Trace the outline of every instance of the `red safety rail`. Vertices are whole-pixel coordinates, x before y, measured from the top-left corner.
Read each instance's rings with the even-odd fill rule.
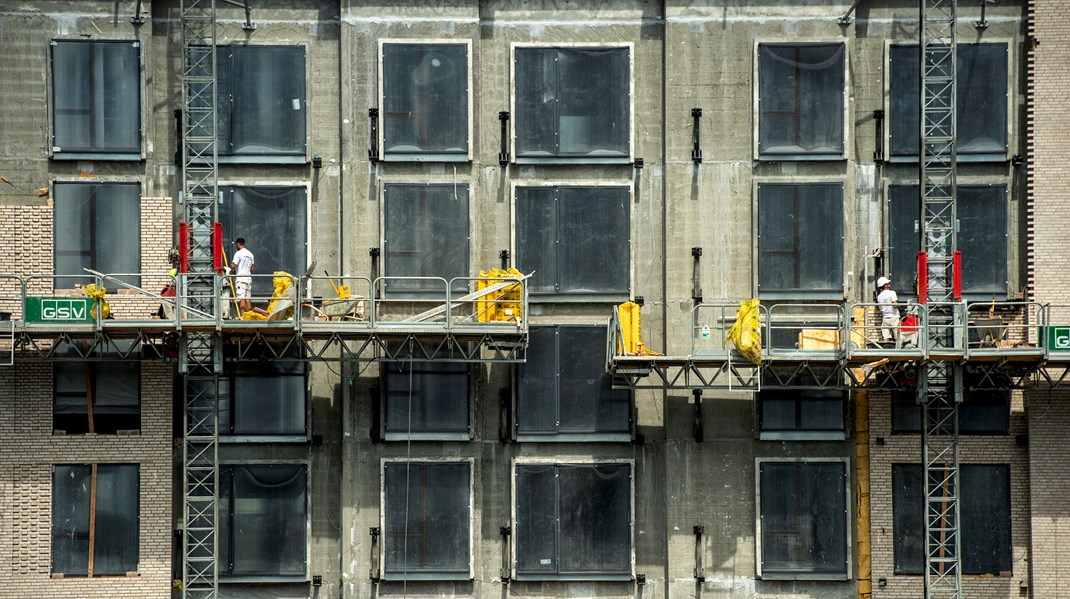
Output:
[[[179,272],[184,273],[188,272],[189,268],[189,224],[186,222],[179,222]]]
[[[962,297],[962,255],[961,251],[955,251],[953,254],[953,296],[956,301],[961,301]]]
[[[212,239],[213,251],[213,268],[218,272],[223,271],[225,267],[223,257],[223,224],[216,221],[213,225]]]
[[[927,257],[927,252],[919,252],[917,256],[917,283],[918,287],[917,292],[919,303],[927,303],[928,278]]]

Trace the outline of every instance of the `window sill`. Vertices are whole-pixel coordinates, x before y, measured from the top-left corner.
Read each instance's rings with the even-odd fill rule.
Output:
[[[564,157],[560,156],[532,157],[525,157],[517,156],[514,160],[514,164],[521,165],[573,165],[594,164],[598,165],[609,164],[631,165],[633,161],[630,157],[624,156],[586,156]]]
[[[385,432],[383,440],[388,442],[405,441],[446,441],[467,442],[471,440],[471,435],[467,432],[420,433],[420,432],[409,433],[399,432]]]
[[[443,153],[439,154],[431,153],[409,153],[399,152],[391,153],[387,152],[382,159],[383,162],[396,162],[400,163],[409,162],[434,163],[446,163],[471,162],[471,157],[467,154],[461,154]]]
[[[826,291],[799,291],[758,291],[758,297],[762,300],[786,300],[803,302],[810,301],[823,301],[842,302],[846,299],[842,290]]]
[[[217,162],[221,164],[289,164],[293,165],[304,164],[310,163],[305,155],[243,155],[221,156],[217,156]]]
[[[98,575],[94,574],[92,577],[85,575],[68,575],[61,573],[51,573],[50,578],[54,580],[62,580],[66,579],[83,581],[86,580],[105,579],[124,578],[140,578],[140,572],[134,571],[133,571],[122,574],[114,574]]]
[[[757,160],[761,162],[815,162],[819,161],[832,162],[844,162],[848,159],[842,154],[793,154],[789,153],[781,154],[765,154],[759,153]]]
[[[538,294],[532,293],[529,297],[529,302],[533,304],[542,303],[596,303],[617,304],[628,301],[630,299],[626,291],[617,293],[597,294],[594,293],[576,294],[554,294],[550,293],[542,294]]]
[[[761,432],[759,436],[759,440],[764,441],[843,441],[847,439],[845,431],[778,431],[776,432]]]
[[[387,582],[420,581],[469,581],[473,579],[472,573],[467,572],[450,573],[446,572],[430,572],[422,573],[418,572],[396,573],[384,573],[382,579]]]
[[[140,152],[134,153],[108,152],[55,152],[52,156],[52,160],[59,161],[75,161],[79,160],[102,161],[116,161],[139,162],[145,159]]]
[[[280,575],[248,576],[230,576],[219,574],[218,578],[219,584],[248,584],[252,583],[257,584],[262,583],[266,584],[277,583],[303,583],[308,582],[308,578],[303,575],[296,575],[292,576]]]
[[[1005,163],[1010,160],[1005,153],[989,153],[967,154],[958,153],[955,160],[960,163]],[[886,162],[893,164],[912,164],[916,165],[919,161],[918,155],[900,155],[898,156],[891,156],[887,158]]]
[[[528,581],[559,581],[563,582],[576,581],[603,582],[630,582],[635,578],[630,574],[559,574],[517,573],[514,579],[521,582]]]
[[[795,573],[791,572],[763,572],[760,577],[763,580],[803,580],[826,581],[846,581],[850,578],[844,573],[815,573],[799,572]]]
[[[222,444],[261,443],[284,443],[288,444],[301,443],[307,443],[310,439],[305,435],[301,434],[289,435],[233,435],[221,434],[218,441]]]
[[[526,443],[530,442],[561,443],[575,442],[580,443],[630,443],[634,440],[630,433],[599,433],[593,432],[591,433],[530,434],[524,433],[518,433],[516,436],[516,442]]]

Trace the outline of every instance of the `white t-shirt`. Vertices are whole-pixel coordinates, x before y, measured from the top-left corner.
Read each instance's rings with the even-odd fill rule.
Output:
[[[237,282],[242,283],[247,283],[251,284],[252,280],[251,276],[254,263],[254,257],[251,251],[246,248],[242,248],[235,253],[232,260],[236,267]]]
[[[898,301],[897,294],[892,289],[882,290],[877,297],[877,301],[882,313],[882,317],[887,318],[899,318],[899,313],[898,308],[892,304]]]

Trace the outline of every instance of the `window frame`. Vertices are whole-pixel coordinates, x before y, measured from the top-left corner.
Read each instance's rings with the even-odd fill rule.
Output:
[[[754,460],[755,468],[755,554],[756,576],[761,580],[815,580],[838,581],[850,580],[853,575],[853,550],[852,517],[854,509],[851,490],[852,478],[850,467],[850,457],[756,457]],[[763,571],[762,534],[761,467],[763,463],[779,463],[802,464],[815,463],[840,463],[844,470],[845,483],[844,487],[845,499],[844,521],[846,566],[843,574],[801,573],[792,574],[775,572],[771,573]]]
[[[218,436],[220,444],[259,443],[307,443],[311,438],[311,370],[306,362],[304,374],[289,374],[259,375],[237,374],[231,363],[229,370],[226,366],[223,373],[219,375],[220,382],[227,381],[231,404],[230,409],[231,421],[225,426],[233,427],[236,405],[234,393],[236,379],[243,377],[255,377],[262,376],[303,378],[303,394],[304,434],[268,434],[264,433],[254,434],[235,434],[223,431],[224,427],[221,422],[219,427],[220,431]]]
[[[633,207],[635,203],[635,189],[633,184],[626,182],[614,183],[603,180],[587,179],[568,181],[557,179],[542,180],[526,179],[511,181],[509,245],[514,264],[518,253],[517,215],[518,217],[517,194],[519,188],[570,188],[603,187],[627,189],[628,235],[628,289],[622,292],[584,293],[529,293],[529,303],[610,303],[615,304],[630,300],[635,289],[635,249],[632,244],[637,238],[637,225]]]
[[[473,391],[477,377],[469,364],[465,369],[467,389],[466,398],[467,432],[438,432],[416,431],[409,433],[391,431],[387,430],[387,414],[389,403],[387,380],[390,375],[389,368],[381,368],[378,380],[380,391],[380,396],[376,401],[380,402],[380,415],[376,424],[380,432],[380,438],[385,442],[406,441],[451,441],[468,442],[474,438],[474,412]],[[424,362],[412,362],[414,369],[419,369]],[[435,373],[420,373],[424,374],[437,374]]]
[[[118,161],[134,162],[147,160],[146,144],[148,92],[146,78],[146,63],[150,54],[144,46],[144,40],[136,37],[131,38],[115,37],[90,38],[68,35],[56,35],[49,38],[49,47],[46,61],[46,83],[47,87],[46,98],[48,125],[46,146],[49,160],[61,161],[80,160]],[[139,115],[137,120],[138,126],[137,138],[139,147],[137,152],[64,151],[55,145],[56,126],[55,121],[56,104],[55,99],[55,88],[56,78],[53,66],[53,48],[61,42],[124,43],[133,43],[138,49],[138,82],[139,98],[138,105]]]
[[[752,160],[759,162],[814,162],[819,161],[832,162],[849,160],[849,149],[853,143],[853,127],[850,120],[851,109],[850,102],[850,92],[852,88],[850,50],[849,46],[844,38],[817,38],[801,40],[797,38],[777,37],[762,37],[754,40],[752,51],[752,116],[754,125],[752,135]],[[760,152],[759,145],[761,127],[760,76],[759,68],[760,58],[759,46],[764,45],[799,46],[829,45],[838,44],[843,46],[843,79],[844,83],[842,93],[843,113],[841,118],[843,124],[842,151],[839,155],[831,154],[764,154]]]
[[[989,437],[1006,437],[1010,435],[1011,415],[1013,402],[1010,391],[970,391],[963,389],[964,393],[975,393],[983,395],[993,393],[1002,393],[1003,405],[1006,409],[1005,414],[1005,427],[1000,430],[962,430],[962,410],[969,407],[972,398],[963,397],[963,402],[959,404],[959,436]],[[902,428],[897,425],[896,411],[906,406],[917,406],[917,404],[901,399],[902,395],[898,394],[896,390],[892,390],[890,400],[890,426],[892,435],[922,435],[922,419],[924,412],[918,411],[918,427],[914,429]],[[995,405],[996,401],[983,401],[979,403],[983,407],[991,407]],[[910,394],[914,391],[905,391]]]
[[[313,111],[311,96],[312,83],[310,43],[301,41],[278,40],[260,41],[229,39],[218,40],[217,51],[231,46],[252,47],[294,47],[303,49],[305,64],[304,89],[305,93],[303,104],[305,126],[304,151],[303,155],[241,154],[242,155],[219,154],[216,159],[219,164],[275,165],[280,164],[307,164],[311,162],[312,151],[311,147],[312,124],[311,115]],[[284,186],[289,184],[280,182],[271,182],[263,185]],[[223,187],[223,183],[219,181],[218,186]]]
[[[474,104],[473,45],[472,39],[398,38],[381,38],[378,42],[378,54],[377,59],[378,81],[377,87],[379,112],[378,121],[378,146],[381,150],[381,162],[469,162],[473,161],[474,131]],[[437,45],[464,46],[466,50],[466,89],[467,115],[466,150],[463,154],[459,153],[418,151],[414,152],[391,152],[386,149],[385,140],[386,110],[385,89],[384,48],[388,45],[422,45],[433,46]]]
[[[762,396],[770,390],[763,390],[758,392],[755,403],[758,414],[758,438],[762,441],[842,441],[848,438],[847,424],[848,400],[848,393],[844,392],[840,399],[840,426],[839,430],[797,428],[789,430],[765,430],[764,401],[770,398]],[[791,395],[795,408],[797,420],[802,409],[808,399],[821,399],[819,398],[804,398],[800,394],[806,392],[802,390],[788,390],[783,392]],[[781,390],[771,390],[777,393]]]
[[[305,571],[303,575],[272,575],[250,576],[236,576],[221,574],[217,577],[219,584],[280,583],[297,583],[308,582],[311,578],[312,540],[313,487],[311,459],[248,459],[244,460],[220,460],[219,469],[249,466],[300,466],[304,468],[306,489],[305,498],[305,548],[304,557]],[[217,555],[217,561],[222,561],[223,557],[221,549]]]
[[[1014,298],[1011,290],[1019,288],[1021,277],[1019,273],[1022,241],[1017,232],[1017,228],[1020,217],[1019,208],[1014,197],[1014,186],[1007,177],[999,176],[971,177],[964,181],[960,178],[956,183],[956,189],[994,187],[1003,189],[1005,225],[1004,233],[1006,258],[1006,292],[1001,294],[963,291],[962,298],[968,302],[991,301],[1008,301]],[[881,232],[884,249],[888,250],[885,269],[894,273],[896,266],[891,260],[892,238],[892,187],[915,187],[921,189],[917,177],[906,177],[886,178],[882,185],[883,189],[881,212]],[[895,289],[900,298],[916,300],[917,296],[915,289]],[[917,266],[916,262],[907,266],[909,271],[915,271]],[[961,222],[961,217],[956,213],[957,220]],[[956,237],[960,232],[957,225]]]
[[[129,429],[137,432],[127,432],[119,433],[119,431],[127,431],[128,429],[118,429],[115,433],[105,433],[95,432],[91,434],[112,436],[125,435],[138,435],[142,434],[143,425],[142,420],[142,410],[143,406],[142,397],[142,375],[141,360],[131,362],[137,365],[137,373],[136,380],[138,401],[137,405],[138,423],[138,429]],[[51,369],[52,385],[52,400],[51,404],[52,420],[52,435],[57,435],[57,431],[63,430],[62,436],[82,436],[90,433],[82,433],[68,432],[64,429],[56,429],[56,401],[60,395],[57,386],[56,368],[61,362],[53,360]],[[93,403],[96,404],[95,395],[98,382],[98,375],[95,367],[102,362],[89,360],[84,361],[62,361],[66,364],[78,364],[89,365],[92,370],[90,375],[93,387]],[[88,409],[85,417],[88,422]],[[69,397],[72,394],[64,394]]]
[[[636,550],[635,543],[636,525],[636,471],[634,459],[598,459],[588,456],[580,457],[560,456],[556,458],[530,457],[513,457],[510,464],[510,523],[513,533],[509,543],[510,567],[515,581],[627,581],[634,580],[636,575]],[[629,474],[629,551],[630,555],[629,574],[522,574],[518,572],[517,551],[520,539],[519,534],[517,507],[519,497],[517,487],[518,467],[531,465],[540,466],[579,466],[626,465],[630,467]],[[554,502],[560,502],[560,497],[553,497]],[[559,552],[554,556],[560,558]]]
[[[1016,103],[1012,100],[1018,92],[1017,80],[1014,67],[1016,63],[1016,45],[1014,39],[1007,37],[985,37],[984,40],[962,43],[973,45],[1002,45],[1007,48],[1006,115],[1006,149],[1002,157],[992,154],[957,154],[956,158],[959,163],[993,163],[1008,162],[1018,146],[1017,132],[1018,128],[1015,124]],[[918,154],[894,156],[891,149],[892,133],[892,122],[891,55],[893,46],[916,46],[918,40],[886,39],[884,43],[883,72],[883,104],[884,114],[888,116],[882,131],[885,153],[885,162],[897,165],[902,164],[918,166],[919,158]]]
[[[839,302],[846,301],[849,287],[848,274],[848,247],[851,242],[849,225],[846,207],[849,200],[847,193],[847,183],[845,177],[808,177],[804,176],[790,179],[765,177],[755,177],[752,184],[752,202],[751,237],[754,241],[752,252],[751,284],[753,292],[752,297],[759,297],[763,300],[800,301],[817,301],[830,300]],[[840,186],[841,245],[840,250],[842,277],[839,282],[839,290],[830,291],[826,290],[809,291],[805,290],[779,290],[760,292],[759,288],[761,255],[759,243],[759,219],[760,213],[759,194],[761,185],[787,185],[802,186],[814,184]]]
[[[378,556],[378,568],[384,581],[462,581],[474,579],[475,565],[476,531],[478,519],[475,515],[475,486],[476,474],[475,459],[471,457],[422,457],[416,458],[393,457],[389,458],[381,458],[379,472],[380,495],[379,500],[380,513],[379,518],[380,531],[382,531],[383,547]],[[431,573],[389,573],[387,567],[387,552],[385,548],[387,533],[386,510],[386,468],[388,463],[407,463],[428,464],[467,464],[469,474],[468,497],[468,527],[469,545],[467,574]]]
[[[466,178],[454,181],[380,180],[378,186],[379,203],[378,208],[378,242],[381,249],[382,259],[379,276],[386,277],[389,249],[387,243],[386,214],[387,188],[392,186],[405,187],[459,187],[463,185],[466,190],[465,200],[467,209],[466,220],[468,247],[465,268],[468,275],[473,274],[473,248],[479,247],[479,240],[476,236],[478,227],[472,227],[475,220],[475,181]],[[437,294],[433,292],[417,290],[389,290],[385,280],[382,293],[394,298],[419,300]],[[465,295],[457,290],[451,289],[451,297]],[[473,281],[466,281],[466,288]],[[447,280],[448,288],[451,281]]]
[[[509,91],[510,95],[509,150],[513,164],[533,164],[556,165],[579,164],[633,164],[636,150],[635,103],[635,42],[568,42],[556,43],[534,42],[512,42],[510,46],[509,63]],[[576,156],[517,157],[516,107],[517,103],[516,54],[517,48],[560,49],[627,49],[629,57],[629,123],[627,155],[618,157]]]
[[[132,575],[140,577],[142,531],[140,526],[142,501],[141,464],[136,462],[98,462],[82,463],[58,462],[50,464],[50,492],[49,573],[51,578],[73,578],[89,580],[103,578],[127,578]],[[55,536],[51,529],[54,528],[57,501],[56,497],[55,470],[56,466],[77,467],[91,467],[91,478],[95,481],[97,469],[100,465],[109,466],[124,466],[133,467],[137,475],[137,484],[135,494],[137,498],[137,510],[135,516],[138,523],[138,541],[137,546],[138,560],[137,569],[123,574],[111,574],[97,575],[92,571],[93,557],[90,553],[87,566],[88,572],[85,576],[55,572]],[[90,492],[89,519],[89,535],[92,540],[95,536],[96,484]],[[90,550],[95,547],[91,541]]]

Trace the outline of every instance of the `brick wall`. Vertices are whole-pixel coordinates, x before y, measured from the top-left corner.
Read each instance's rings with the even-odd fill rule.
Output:
[[[45,364],[24,364],[11,368],[0,368],[0,539],[0,573],[0,597],[165,597],[170,591],[171,571],[172,369],[169,364],[143,362],[141,377],[141,433],[130,435],[52,435],[52,367]],[[140,561],[138,577],[51,578],[51,466],[64,464],[135,463],[140,465]]]
[[[870,412],[870,447],[872,574],[874,599],[911,599],[923,596],[923,575],[894,575],[892,464],[921,463],[921,443],[919,434],[892,434],[890,392],[871,391],[869,396]],[[1012,575],[995,577],[963,576],[964,598],[990,599],[1020,597],[1020,586],[1023,581],[1028,585],[1030,548],[1029,473],[1026,449],[1017,445],[1017,436],[1027,431],[1022,394],[1013,392],[1011,401],[1010,434],[998,436],[960,436],[960,464],[1008,464],[1010,468],[1012,555]],[[878,580],[887,579],[887,586],[879,586]]]

